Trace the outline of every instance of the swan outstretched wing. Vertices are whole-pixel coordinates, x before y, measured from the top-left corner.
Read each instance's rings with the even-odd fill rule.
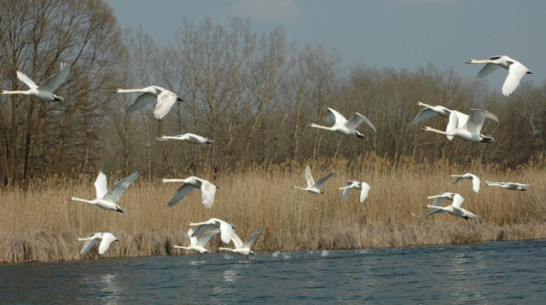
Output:
[[[101,255],[105,253],[108,249],[109,248],[111,243],[117,240],[117,238],[113,235],[110,233],[103,233],[102,240],[99,246],[99,254]]]
[[[520,82],[523,77],[529,70],[525,66],[520,63],[516,61],[511,64],[508,69],[508,74],[504,82],[502,89],[502,95],[509,96],[517,88]]]
[[[207,244],[212,237],[220,233],[220,229],[218,227],[217,229],[211,230],[203,235],[196,243],[195,245],[203,247]],[[194,236],[193,238],[195,238]]]
[[[127,108],[125,112],[128,113],[134,112],[134,111],[142,109],[144,106],[148,105],[152,105],[157,102],[157,98],[154,94],[147,92],[140,94],[134,102]]]
[[[215,194],[217,190],[217,186],[206,180],[200,179],[201,183],[202,201],[202,202],[207,208],[211,208],[214,203],[215,198]]]
[[[481,78],[482,78],[496,70],[500,68],[500,66],[496,64],[492,63],[488,63],[484,65],[482,69],[478,72],[476,77]],[[493,58],[493,57],[490,59],[499,59],[497,58]]]
[[[329,107],[328,108],[328,113],[326,117],[326,119],[328,122],[332,122],[333,120],[333,126],[337,126],[345,124],[347,121],[347,119],[345,117],[335,110]]]
[[[472,132],[477,132],[478,134],[481,130],[484,124],[486,118],[489,118],[497,122],[498,122],[498,117],[492,113],[486,110],[482,109],[471,109],[469,118],[466,124],[468,130]]]
[[[101,234],[99,233],[91,233],[88,238],[84,239],[79,239],[81,240],[85,240],[81,250],[80,251],[80,255],[83,255],[89,251],[98,241],[96,234]]]
[[[321,186],[336,173],[335,172],[334,170],[333,172],[331,172],[325,176],[319,179],[314,185],[315,187],[319,187]]]
[[[26,84],[29,88],[34,89],[38,88],[38,87],[27,75],[20,71],[17,71],[17,76],[19,79],[20,80]]]
[[[58,73],[52,76],[42,83],[42,84],[37,88],[46,92],[52,92],[58,88],[67,78],[69,74],[70,68],[70,66],[66,63],[61,63],[60,70]]]
[[[343,190],[342,197],[343,200],[347,200],[349,195],[351,192],[353,188],[352,187],[348,187]]]
[[[368,118],[357,112],[355,112],[346,123],[346,127],[349,129],[354,129],[358,128],[364,121],[374,132],[377,132],[376,128]]]
[[[362,182],[361,186],[360,201],[362,203],[367,199],[369,192],[371,188],[369,184],[365,182]]]
[[[244,243],[242,246],[245,247],[250,248],[250,247],[259,236],[262,232],[264,228],[264,225],[261,225],[258,229],[258,230],[253,233]]]
[[[453,197],[453,201],[452,206],[458,208],[460,208],[461,204],[464,202],[464,198],[461,195],[457,194]]]
[[[154,111],[154,115],[156,119],[162,119],[171,109],[177,100],[177,96],[173,93],[169,91],[165,90],[167,91],[162,91],[157,97],[157,102]]]
[[[107,178],[105,174],[101,171],[97,177],[94,184],[95,185],[96,193],[96,197],[98,198],[102,198],[108,193],[107,182]]]
[[[191,184],[185,183],[177,189],[172,198],[168,203],[168,206],[172,206],[176,204],[188,195],[194,190],[197,188],[195,186]]]
[[[432,117],[437,115],[439,114],[435,111],[429,108],[425,108],[421,110],[409,124],[408,122],[408,126],[411,126],[417,124],[417,123]]]
[[[305,171],[305,176],[308,188],[309,187],[315,185],[315,184],[310,167],[308,166],[306,166]]]
[[[105,199],[107,199],[115,203],[117,203],[122,196],[126,190],[139,176],[139,172],[135,171],[135,172],[121,180],[115,183],[105,196]]]

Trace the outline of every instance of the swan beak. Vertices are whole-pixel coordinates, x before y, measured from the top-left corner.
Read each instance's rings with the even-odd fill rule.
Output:
[[[177,96],[177,101],[181,102],[185,102],[184,101],[182,98],[178,97]]]
[[[472,59],[469,59],[464,62],[467,64],[471,64],[472,63]]]
[[[531,71],[529,71],[525,74],[535,74]],[[1,90],[0,92],[1,94]]]

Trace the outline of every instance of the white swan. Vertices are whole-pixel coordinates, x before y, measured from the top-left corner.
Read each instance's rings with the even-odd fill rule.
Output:
[[[138,89],[118,89],[114,92],[119,93],[132,93],[134,92],[141,93],[134,102],[134,103],[129,106],[125,113],[130,113],[140,109],[147,105],[151,105],[155,104],[154,113],[155,118],[159,120],[163,118],[170,110],[176,101],[184,101],[174,93],[168,90],[158,86],[152,85],[154,86],[150,86]]]
[[[170,201],[169,200],[168,206],[172,206],[176,204],[188,195],[197,188],[201,190],[202,194],[202,204],[210,209],[214,205],[215,195],[216,191],[219,187],[208,181],[204,179],[195,176],[191,176],[184,179],[163,179],[162,182],[164,183],[179,182],[185,183],[180,187],[179,187]]]
[[[480,133],[486,118],[490,118],[498,123],[498,117],[486,110],[480,109],[471,109],[469,118],[465,124],[460,127],[458,123],[458,116],[453,111],[449,117],[449,122],[446,128],[446,132],[426,126],[421,130],[434,132],[448,136],[455,136],[468,141],[490,143],[496,141],[491,135],[484,135]]]
[[[360,202],[363,203],[366,199],[371,188],[369,184],[365,182],[355,181],[347,181],[345,186],[338,189],[343,190],[342,197],[343,200],[346,200],[348,197],[353,188],[360,190],[361,190],[360,197]]]
[[[255,232],[243,243],[240,237],[234,232],[231,239],[233,241],[235,248],[231,248],[219,247],[220,252],[221,251],[228,251],[241,254],[246,256],[255,254],[250,248],[259,235],[261,234],[264,228],[263,224],[262,226],[260,226],[256,232]]]
[[[489,186],[496,186],[504,188],[509,190],[526,191],[531,185],[532,184],[527,184],[512,182],[494,182],[486,181],[486,185]]]
[[[456,193],[450,192],[445,192],[440,194],[431,196],[427,196],[428,199],[435,199],[433,203],[432,202],[432,206],[440,206],[447,200],[453,200]],[[428,213],[424,214],[416,214],[412,213],[413,216],[417,216],[419,217],[431,215],[436,214],[442,214],[447,213],[447,212],[433,208],[430,208],[427,204],[428,209]]]
[[[71,197],[71,200],[86,203],[92,204],[104,209],[109,210],[125,213],[125,209],[118,205],[117,203],[128,187],[139,177],[139,173],[135,172],[114,184],[110,190],[108,190],[107,185],[107,179],[105,173],[100,172],[95,182],[96,194],[96,198],[92,200],[89,200],[76,197]]]
[[[209,220],[201,222],[195,222],[197,223],[190,222],[189,225],[198,227],[191,236],[194,237],[202,234],[209,229],[214,227],[220,229],[221,240],[225,243],[229,243],[231,239],[233,234],[235,233],[233,225],[223,220],[216,218],[210,218]]]
[[[525,74],[534,74],[530,70],[518,61],[511,58],[505,55],[500,56],[494,56],[489,59],[477,60],[479,59],[469,59],[464,63],[471,64],[480,64],[485,63],[485,66],[478,72],[477,77],[481,78],[487,75],[493,71],[500,67],[504,68],[508,70],[508,74],[506,78],[502,87],[502,95],[509,96],[517,88],[521,80]]]
[[[469,115],[458,111],[449,109],[443,106],[439,105],[432,106],[418,101],[416,105],[424,107],[407,126],[411,126],[416,124],[424,120],[434,116],[439,115],[445,118],[449,119],[450,114],[453,112],[457,115],[457,127],[462,127],[468,121]],[[451,140],[454,136],[446,136]]]
[[[190,228],[187,233],[190,239],[190,246],[181,246],[175,245],[174,248],[179,249],[192,250],[200,253],[201,254],[206,253],[209,251],[203,247],[207,244],[212,237],[220,233],[220,229],[217,229],[211,230],[202,235],[199,239],[196,237],[192,236],[194,232],[193,229]]]
[[[174,140],[178,140],[187,141],[191,143],[198,144],[212,144],[213,140],[210,139],[196,134],[190,133],[186,133],[175,136],[165,136],[165,135],[155,138],[160,141]]]
[[[463,218],[467,220],[477,218],[478,216],[467,210],[463,208],[461,208],[461,204],[464,202],[464,198],[460,194],[447,192],[442,194],[426,197],[429,199],[436,199],[441,198],[440,200],[436,200],[432,205],[426,205],[430,212],[426,215],[449,213],[451,215]],[[439,204],[447,199],[453,201],[452,204],[444,207]]]
[[[310,192],[314,194],[320,194],[324,193],[319,188],[330,178],[335,174],[335,171],[331,172],[325,176],[321,178],[315,183],[309,166],[306,166],[305,171],[305,176],[307,183],[307,187],[304,187],[294,186],[294,188],[304,190]]]
[[[53,101],[62,101],[65,99],[52,93],[65,81],[68,76],[70,68],[69,70],[69,64],[61,62],[60,67],[60,71],[56,74],[50,77],[39,86],[33,81],[25,74],[23,72],[17,71],[17,77],[31,89],[24,91],[14,91],[0,90],[0,94],[16,94],[29,95],[37,97],[41,99]]]
[[[111,243],[119,240],[112,234],[107,232],[102,233],[98,231],[97,233],[93,233],[88,236],[90,237],[82,238],[78,238],[79,241],[85,241],[84,245],[80,251],[80,255],[83,255],[95,245],[99,240],[100,242],[98,253],[101,255],[105,253],[109,248]]]
[[[348,121],[343,115],[342,115],[333,109],[328,107],[327,121],[328,120],[334,119],[334,125],[330,127],[319,125],[312,123],[308,124],[307,127],[310,127],[328,130],[337,132],[345,136],[352,136],[354,135],[360,138],[366,137],[360,132],[356,129],[365,121],[375,133],[377,128],[371,123],[371,121],[359,113],[354,113]]]
[[[472,190],[476,193],[478,193],[480,189],[481,179],[477,176],[471,173],[466,173],[462,175],[454,174],[452,174],[451,177],[458,177],[451,183],[454,184],[458,183],[465,179],[467,179],[471,180],[472,184]]]

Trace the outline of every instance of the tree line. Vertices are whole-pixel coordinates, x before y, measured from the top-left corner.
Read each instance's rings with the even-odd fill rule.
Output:
[[[488,162],[507,167],[514,167],[542,157],[545,149],[546,105],[546,82],[538,86],[527,80],[508,98],[489,88],[487,80],[463,79],[451,69],[440,70],[430,63],[416,70],[370,67],[360,63],[342,69],[339,52],[317,45],[300,45],[287,41],[282,26],[263,34],[254,33],[251,22],[235,18],[228,27],[222,27],[206,17],[198,24],[182,18],[180,26],[168,46],[158,46],[144,28],[120,29],[110,7],[102,1],[2,1],[0,19],[0,89],[20,89],[25,86],[15,75],[19,69],[38,82],[57,72],[61,61],[71,64],[69,79],[57,90],[66,99],[62,102],[51,102],[21,95],[0,96],[0,177],[3,185],[27,184],[33,179],[96,173],[98,169],[125,174],[138,170],[147,177],[177,176],[202,172],[243,170],[254,164],[282,164],[332,158],[354,159],[371,154],[396,161],[410,159],[416,161],[444,158],[456,163]],[[485,108],[499,117],[499,123],[487,121],[482,132],[493,135],[497,142],[487,144],[466,142],[420,131],[419,127],[426,124],[443,129],[446,123],[443,118],[433,118],[416,126],[406,126],[420,110],[416,101],[441,105],[467,113],[472,108]],[[163,120],[156,120],[148,109],[126,115],[125,110],[135,99],[135,95],[113,93],[116,88],[139,88],[154,84],[167,88],[183,98]],[[337,134],[305,127],[310,122],[328,125],[324,119],[328,106],[349,117],[354,111],[366,115],[378,129],[377,134],[362,126],[366,139],[345,138]],[[186,143],[157,141],[156,136],[194,132],[214,139],[214,145],[199,146]]]

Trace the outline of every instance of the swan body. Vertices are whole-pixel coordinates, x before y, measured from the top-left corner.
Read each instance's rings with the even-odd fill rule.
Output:
[[[260,226],[256,232],[255,232],[243,243],[241,239],[235,232],[232,234],[231,241],[233,241],[235,248],[231,248],[219,247],[219,250],[224,251],[228,251],[241,254],[246,256],[255,254],[250,248],[259,235],[261,234],[264,228],[263,224],[262,226]]]
[[[190,133],[186,133],[175,136],[163,136],[156,138],[156,139],[160,141],[175,140],[180,140],[185,141],[196,144],[212,144],[214,141],[210,139],[196,134]]]
[[[129,107],[126,111],[126,113],[130,113],[140,109],[147,105],[155,105],[153,113],[155,118],[159,120],[163,118],[169,112],[176,101],[184,101],[174,93],[168,90],[158,86],[154,85],[138,89],[118,89],[114,92],[119,93],[141,93],[133,103]]]
[[[504,188],[509,190],[526,191],[531,185],[532,184],[527,184],[512,182],[494,182],[486,181],[486,185],[489,186],[496,186]]]
[[[449,122],[445,131],[443,131],[426,126],[421,129],[425,131],[429,131],[445,135],[449,138],[455,136],[468,141],[488,143],[494,142],[495,140],[492,136],[480,134],[480,132],[484,124],[486,117],[498,122],[498,117],[486,110],[480,109],[471,109],[470,116],[464,125],[459,126],[458,122],[459,118],[453,111],[449,117]]]
[[[371,188],[369,184],[365,182],[355,181],[347,181],[345,186],[338,189],[343,190],[342,197],[343,200],[346,200],[348,197],[353,188],[356,189],[361,190],[359,199],[362,204],[365,201],[368,196],[369,191]]]
[[[54,101],[64,101],[63,97],[53,94],[53,90],[54,91],[65,81],[68,76],[69,72],[69,65],[66,63],[61,63],[60,67],[60,71],[56,74],[50,77],[39,86],[25,74],[23,72],[17,71],[17,77],[29,87],[29,89],[25,91],[14,91],[0,90],[0,94],[18,94],[34,96],[41,99],[45,100]]]
[[[294,189],[295,188],[307,191],[314,194],[322,194],[323,192],[320,188],[323,184],[335,174],[335,171],[331,172],[325,176],[321,178],[315,183],[309,166],[306,166],[305,171],[305,177],[307,182],[307,186],[305,187],[294,186]]]
[[[229,243],[232,237],[235,233],[233,225],[223,220],[216,218],[210,218],[209,220],[201,222],[195,222],[197,223],[190,222],[189,226],[197,226],[197,229],[190,235],[193,237],[197,236],[203,233],[211,228],[219,228],[220,232],[221,240],[225,243]]]
[[[416,105],[424,107],[407,126],[411,126],[431,117],[438,115],[445,118],[449,119],[450,113],[455,113],[457,116],[457,127],[462,127],[467,121],[470,115],[454,110],[452,110],[440,105],[430,105],[423,103],[419,101]],[[454,136],[447,136],[450,141]]]
[[[122,196],[128,187],[139,177],[139,173],[135,172],[114,184],[111,189],[108,190],[107,185],[107,179],[105,173],[100,172],[95,182],[96,194],[96,198],[92,200],[89,200],[76,197],[72,197],[71,200],[90,204],[95,205],[101,208],[106,210],[110,210],[118,212],[125,213],[125,209],[117,204],[119,200]]]
[[[356,136],[360,138],[366,137],[360,132],[356,129],[364,122],[376,133],[376,128],[371,122],[371,121],[361,114],[357,112],[352,115],[348,121],[343,115],[333,109],[328,107],[328,112],[327,119],[334,119],[334,125],[329,127],[311,123],[306,126],[309,127],[323,129],[337,132],[345,136]]]
[[[90,237],[82,238],[78,238],[79,241],[85,241],[84,245],[80,251],[80,255],[83,255],[91,249],[96,243],[100,241],[98,251],[99,255],[103,255],[107,251],[110,246],[112,242],[119,241],[113,234],[106,232],[102,233],[98,231],[97,233],[93,233],[88,236]]]
[[[181,246],[175,245],[174,248],[179,249],[191,250],[201,253],[199,254],[207,253],[208,251],[204,246],[207,244],[212,237],[220,233],[220,229],[217,229],[211,230],[202,235],[202,237],[198,239],[197,237],[192,236],[194,232],[193,229],[190,228],[187,233],[190,239],[190,246]]]
[[[171,200],[169,201],[168,206],[172,206],[176,204],[188,195],[195,189],[200,189],[202,194],[202,204],[209,208],[209,209],[213,206],[215,198],[215,194],[218,187],[212,183],[204,179],[195,176],[191,176],[184,179],[163,179],[162,183],[181,182],[185,184],[178,188]]]
[[[457,178],[451,183],[454,184],[458,183],[465,179],[467,179],[471,180],[472,184],[472,190],[476,193],[478,193],[480,189],[481,179],[477,176],[471,173],[466,173],[462,175],[460,175],[452,174],[451,176]]]
[[[504,68],[508,70],[508,74],[506,78],[502,87],[502,95],[509,96],[517,88],[520,82],[524,75],[529,74],[534,74],[529,69],[518,61],[511,58],[505,55],[500,56],[494,56],[488,59],[484,59],[480,60],[476,59],[470,59],[465,62],[468,64],[485,64],[485,66],[478,72],[477,77],[481,78],[487,75],[493,71],[500,67]]]
[[[443,214],[447,213],[454,216],[463,218],[467,220],[477,218],[478,216],[467,210],[461,207],[461,205],[464,201],[463,197],[456,193],[446,192],[441,194],[427,197],[429,199],[436,199],[432,205],[427,205],[429,212],[423,216],[430,215],[434,215]],[[446,206],[440,206],[446,200],[451,200],[454,202],[450,205]]]

